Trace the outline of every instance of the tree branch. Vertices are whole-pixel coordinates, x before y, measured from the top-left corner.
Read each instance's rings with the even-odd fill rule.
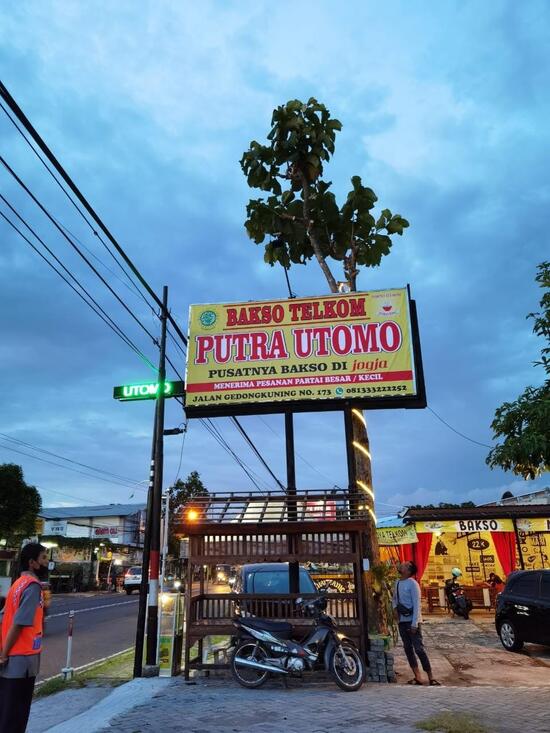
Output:
[[[327,281],[332,293],[338,293],[338,285],[322,253],[320,245],[313,228],[314,221],[310,218],[309,193],[309,185],[302,171],[298,169],[297,173],[301,181],[303,197],[303,208],[306,230],[312,246],[315,256]]]

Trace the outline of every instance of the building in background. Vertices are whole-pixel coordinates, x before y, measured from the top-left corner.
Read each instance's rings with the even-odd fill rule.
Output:
[[[40,540],[50,550],[50,558],[55,566],[49,574],[53,592],[83,590],[93,588],[109,589],[115,587],[117,577],[119,581],[128,567],[141,564],[147,505],[143,504],[111,504],[98,506],[60,507],[50,507],[42,509],[39,515],[42,521]]]
[[[550,488],[547,487],[541,490],[527,493],[522,495],[514,496],[510,492],[506,492],[499,501],[484,505],[482,506],[499,506],[522,505],[526,505],[535,504],[539,505],[546,504],[546,505],[550,504]]]

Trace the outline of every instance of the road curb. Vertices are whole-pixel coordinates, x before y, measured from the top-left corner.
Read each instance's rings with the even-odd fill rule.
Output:
[[[74,674],[87,670],[111,660],[128,652],[135,648],[132,645],[131,647],[102,658],[98,659],[76,668],[74,668]],[[36,691],[38,689],[47,682],[64,677],[63,673],[60,673],[49,677],[36,683],[35,687]]]

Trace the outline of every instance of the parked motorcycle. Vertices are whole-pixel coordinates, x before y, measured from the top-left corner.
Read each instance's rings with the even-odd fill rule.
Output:
[[[450,579],[446,580],[445,585],[445,593],[449,607],[454,614],[458,616],[462,616],[465,620],[468,620],[470,611],[472,610],[472,602],[466,595],[463,589],[454,576]]]
[[[237,617],[233,621],[239,632],[231,664],[232,672],[239,684],[248,688],[257,688],[265,683],[270,674],[285,676],[301,676],[303,672],[321,668],[328,671],[337,685],[344,691],[355,691],[361,687],[365,678],[365,666],[360,654],[353,642],[337,631],[334,619],[326,613],[327,599],[321,597],[310,600],[297,599],[296,605],[314,618],[314,624],[311,633],[301,643],[292,639],[293,628],[290,623],[252,617]]]

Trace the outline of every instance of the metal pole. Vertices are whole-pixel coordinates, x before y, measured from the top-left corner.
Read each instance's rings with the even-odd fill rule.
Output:
[[[156,657],[158,626],[159,578],[161,506],[162,498],[163,464],[164,396],[164,391],[166,374],[165,363],[168,287],[163,286],[163,302],[161,316],[161,329],[157,403],[158,410],[155,441],[155,460],[152,505],[150,565],[149,600],[147,626],[147,641],[146,664],[153,667],[156,663]]]
[[[290,410],[285,413],[285,435],[286,453],[287,485],[286,490],[287,496],[288,522],[298,522],[296,495],[297,495],[295,467],[294,430],[293,421],[293,414]],[[289,562],[289,593],[299,593],[299,563],[297,562]],[[288,535],[288,545],[289,553],[294,552],[294,535]]]
[[[160,641],[163,608],[162,603],[162,597],[164,593],[165,585],[166,563],[168,551],[168,530],[169,508],[169,493],[167,492],[164,496],[164,518],[162,529],[162,560],[160,580],[160,584],[161,602],[159,606],[159,629],[157,645],[157,664],[159,663]]]
[[[519,557],[521,569],[524,571],[525,567],[523,555],[521,548],[521,544],[518,531],[516,519],[514,517],[512,520],[515,536],[516,543]]]
[[[155,404],[154,424],[151,455],[150,475],[147,502],[142,563],[142,571],[140,589],[136,635],[134,666],[133,674],[134,678],[142,676],[144,642],[147,605],[148,586],[150,558],[150,545],[153,490],[154,464],[156,436],[156,429],[158,410],[158,404]]]
[[[75,613],[72,609],[69,613],[68,622],[68,630],[67,651],[66,666],[61,670],[64,676],[64,680],[72,678],[74,670],[71,665],[72,649],[73,630],[74,624],[74,617]]]

